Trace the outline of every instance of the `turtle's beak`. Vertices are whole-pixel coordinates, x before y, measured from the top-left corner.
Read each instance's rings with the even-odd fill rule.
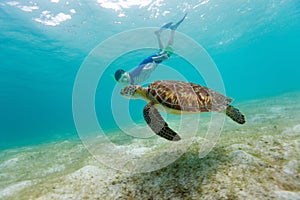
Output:
[[[122,88],[120,92],[121,95],[126,97],[127,96],[126,87],[124,88]]]

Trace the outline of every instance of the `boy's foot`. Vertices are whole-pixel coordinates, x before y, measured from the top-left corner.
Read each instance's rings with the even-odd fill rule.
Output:
[[[170,26],[171,31],[172,30],[176,30],[179,25],[183,22],[187,15],[187,14],[186,12],[182,19],[177,22],[177,23]]]

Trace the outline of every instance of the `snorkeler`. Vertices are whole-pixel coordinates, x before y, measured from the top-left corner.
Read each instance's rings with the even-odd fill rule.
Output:
[[[148,57],[141,62],[138,67],[137,67],[131,71],[127,72],[122,69],[117,70],[114,75],[116,80],[120,83],[127,85],[128,84],[135,85],[140,83],[148,79],[151,74],[161,62],[168,59],[173,53],[173,48],[172,46],[174,42],[174,35],[175,31],[180,24],[182,23],[185,18],[187,14],[185,14],[183,18],[176,23],[174,24],[171,22],[164,25],[158,30],[154,32],[157,37],[158,42],[159,46],[159,52]],[[167,29],[169,28],[171,30],[170,35],[168,42],[166,46],[164,46],[162,41],[161,38],[161,34],[163,30]]]

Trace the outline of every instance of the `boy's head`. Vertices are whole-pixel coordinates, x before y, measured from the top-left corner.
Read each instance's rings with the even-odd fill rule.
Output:
[[[116,71],[114,77],[115,75],[115,80],[120,83],[125,84],[129,84],[130,82],[130,78],[129,73],[124,71],[125,70],[120,69]]]

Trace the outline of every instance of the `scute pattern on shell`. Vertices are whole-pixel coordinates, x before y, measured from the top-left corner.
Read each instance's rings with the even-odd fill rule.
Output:
[[[203,112],[218,111],[222,111],[226,110],[227,106],[232,102],[232,99],[225,96],[221,94],[206,87],[196,84],[187,82],[175,81],[156,81],[148,86],[148,95],[150,98],[155,100],[162,105],[173,109],[190,112]]]

